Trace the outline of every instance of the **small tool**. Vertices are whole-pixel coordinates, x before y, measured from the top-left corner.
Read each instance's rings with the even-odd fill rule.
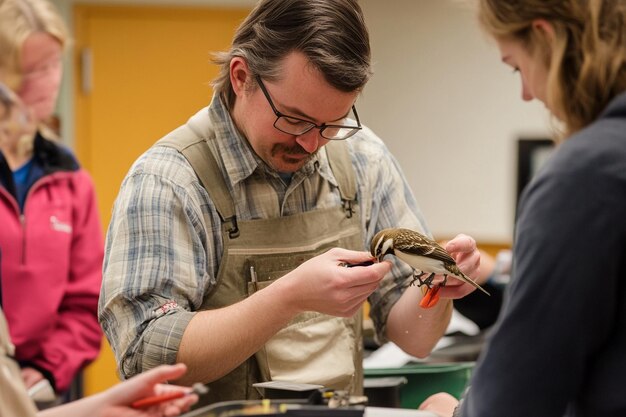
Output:
[[[250,266],[250,271],[251,283],[252,283],[254,287],[254,291],[258,291],[258,280],[256,272],[254,266]]]
[[[152,396],[141,399],[134,402],[130,405],[134,408],[144,408],[183,397],[192,394],[196,394],[200,396],[207,393],[210,390],[204,384],[200,383],[195,383],[192,387],[191,391],[183,392],[185,391],[179,391]]]
[[[351,264],[343,262],[344,263],[340,263],[340,266],[351,268],[351,267],[364,266],[369,266],[374,264],[374,262],[373,260],[369,260],[363,262]]]
[[[422,290],[423,297],[419,304],[423,308],[425,309],[433,307],[438,303],[440,297],[438,293],[442,286],[437,284],[430,288],[425,285],[421,287],[421,292]]]

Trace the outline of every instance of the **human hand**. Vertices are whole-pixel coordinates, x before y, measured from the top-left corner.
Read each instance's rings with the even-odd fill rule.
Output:
[[[163,382],[180,378],[187,370],[186,365],[182,364],[163,365],[129,379],[104,392],[100,403],[98,417],[133,417],[176,416],[188,410],[191,405],[198,401],[198,396],[192,393],[192,388],[165,384]],[[136,410],[130,404],[150,396],[168,394],[174,392],[181,392],[187,394],[183,397]]]
[[[29,367],[21,368],[21,374],[26,388],[30,388],[40,381],[44,379],[43,374],[37,370]]]
[[[466,275],[475,280],[479,274],[481,255],[474,239],[468,235],[460,234],[445,244],[444,248],[455,261],[460,270]],[[440,288],[439,295],[442,298],[449,298],[454,299],[461,298],[475,290],[475,287],[452,276],[449,276],[445,287]]]
[[[436,414],[441,417],[451,417],[453,413],[459,402],[456,398],[449,394],[444,392],[439,392],[441,393],[434,394],[429,397],[421,403],[418,409],[420,410],[432,412]]]
[[[349,317],[356,313],[370,294],[377,288],[380,282],[391,269],[391,263],[387,262],[374,263],[368,266],[362,266],[346,267],[346,265],[358,264],[372,260],[372,256],[367,252],[354,251],[338,248],[334,248],[305,262],[275,283],[288,286],[285,292],[289,297],[292,307],[299,312],[304,311],[312,311],[342,317]]]

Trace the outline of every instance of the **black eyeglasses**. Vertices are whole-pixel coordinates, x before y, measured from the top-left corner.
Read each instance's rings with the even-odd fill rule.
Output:
[[[277,110],[264,84],[259,76],[256,76],[256,81],[264,94],[274,113],[277,117],[273,125],[275,128],[284,133],[297,136],[304,134],[315,128],[319,129],[322,137],[329,140],[343,140],[349,138],[362,129],[356,109],[353,104],[352,108],[357,125],[355,126],[346,125],[324,124],[318,125],[308,120],[286,115]]]

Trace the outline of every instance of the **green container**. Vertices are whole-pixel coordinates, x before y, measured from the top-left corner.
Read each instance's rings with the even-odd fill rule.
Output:
[[[459,399],[469,381],[475,362],[459,362],[461,363],[437,364],[432,364],[422,363],[407,365],[400,368],[370,369],[365,369],[364,374],[365,378],[395,377],[405,377],[408,382],[400,389],[400,400],[402,408],[415,409],[428,397],[434,393],[443,392],[447,392]]]

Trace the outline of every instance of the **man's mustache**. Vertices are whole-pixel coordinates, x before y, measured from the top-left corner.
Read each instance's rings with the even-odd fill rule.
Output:
[[[277,144],[274,148],[274,152],[272,153],[276,154],[281,151],[285,154],[290,155],[298,155],[309,154],[301,145],[297,144],[289,147],[281,144]]]

